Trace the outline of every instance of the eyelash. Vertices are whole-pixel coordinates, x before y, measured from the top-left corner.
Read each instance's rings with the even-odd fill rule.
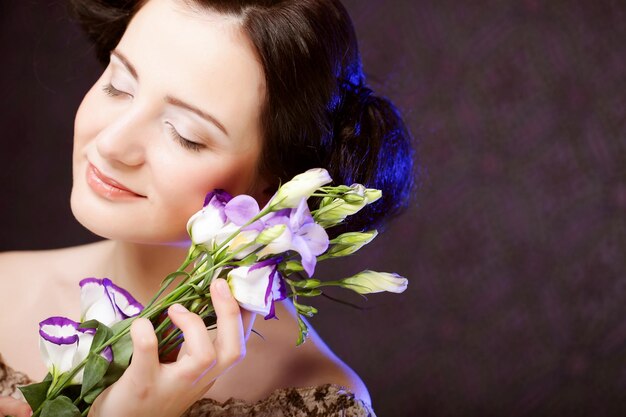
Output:
[[[204,148],[204,145],[191,141],[181,136],[176,130],[173,125],[167,122],[168,129],[175,140],[183,147],[190,150],[197,152]],[[125,94],[129,95],[117,89],[110,83],[103,85],[103,90],[108,96],[115,97]]]
[[[188,140],[180,135],[176,130],[173,125],[167,122],[167,126],[175,140],[182,146],[187,149],[197,152],[204,148],[204,145]]]
[[[115,97],[123,94],[127,94],[117,89],[110,83],[103,85],[103,91],[108,95],[112,97]]]

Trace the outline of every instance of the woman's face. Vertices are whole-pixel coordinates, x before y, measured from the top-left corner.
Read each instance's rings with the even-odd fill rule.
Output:
[[[110,63],[100,78],[86,95],[76,114],[73,162],[74,181],[71,199],[73,213],[82,224],[93,232],[107,238],[146,243],[167,243],[186,240],[186,222],[191,215],[201,208],[205,194],[212,189],[223,188],[232,194],[249,193],[259,198],[264,185],[255,175],[261,148],[260,112],[265,95],[264,73],[251,44],[240,29],[235,18],[204,11],[200,13],[192,11],[176,0],[151,0],[137,12],[112,55]]]

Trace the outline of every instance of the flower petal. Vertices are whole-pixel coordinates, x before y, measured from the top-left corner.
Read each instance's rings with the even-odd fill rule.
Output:
[[[226,217],[222,210],[209,205],[193,215],[189,220],[187,224],[187,230],[194,244],[200,244],[211,245],[215,235],[224,225],[226,221]]]
[[[143,310],[143,305],[138,302],[128,291],[116,285],[108,278],[103,278],[103,284],[108,292],[117,310],[123,318],[123,319],[136,316]]]
[[[249,272],[250,267],[238,267],[229,272],[228,277],[228,281],[233,295],[241,307],[252,312],[260,314],[264,316],[268,314],[270,310],[270,306],[265,302],[265,291],[267,286],[268,272],[264,268]]]
[[[69,371],[73,365],[73,359],[77,350],[79,337],[77,334],[78,323],[64,317],[51,317],[39,323],[39,335],[40,333],[39,345],[42,358],[51,374],[55,377],[62,373]]]
[[[242,226],[259,213],[259,207],[257,201],[251,196],[243,194],[235,197],[227,203],[224,210],[226,215],[230,221],[239,226]]]
[[[313,276],[317,260],[316,256],[312,254],[305,240],[300,236],[294,236],[292,245],[294,250],[300,254],[303,268],[309,277]]]
[[[329,243],[329,238],[325,229],[316,223],[307,223],[298,231],[298,235],[305,241],[308,248],[313,255],[317,256],[323,253],[328,249]]]
[[[204,201],[203,208],[212,203],[216,205],[220,205],[223,206],[229,202],[232,198],[231,194],[222,189],[215,189],[207,194]]]
[[[302,198],[307,199],[319,187],[332,181],[332,179],[326,170],[322,168],[314,168],[295,176],[294,178],[281,186],[270,201],[270,205],[276,209],[291,208],[298,206]]]
[[[81,291],[81,321],[88,321],[94,319],[99,321],[107,326],[121,319],[121,316],[116,307],[112,298],[102,280],[95,278],[87,278],[80,281]]]

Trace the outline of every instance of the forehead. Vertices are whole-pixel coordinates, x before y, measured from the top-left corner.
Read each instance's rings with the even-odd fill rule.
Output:
[[[140,80],[140,87],[155,93],[170,94],[216,115],[231,132],[244,130],[257,123],[265,92],[265,84],[263,70],[253,46],[243,31],[238,18],[209,11],[192,9],[180,0],[149,0],[134,16],[116,48],[125,55],[136,69]]]

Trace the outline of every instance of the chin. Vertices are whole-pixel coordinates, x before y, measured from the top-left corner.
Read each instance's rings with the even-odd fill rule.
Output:
[[[188,246],[190,241],[185,228],[186,223],[174,228],[162,227],[168,222],[162,221],[157,221],[146,214],[145,207],[130,207],[115,203],[108,203],[93,194],[88,190],[75,184],[72,189],[70,201],[71,210],[75,218],[81,225],[94,234],[103,238],[111,240],[122,241],[142,244]]]

